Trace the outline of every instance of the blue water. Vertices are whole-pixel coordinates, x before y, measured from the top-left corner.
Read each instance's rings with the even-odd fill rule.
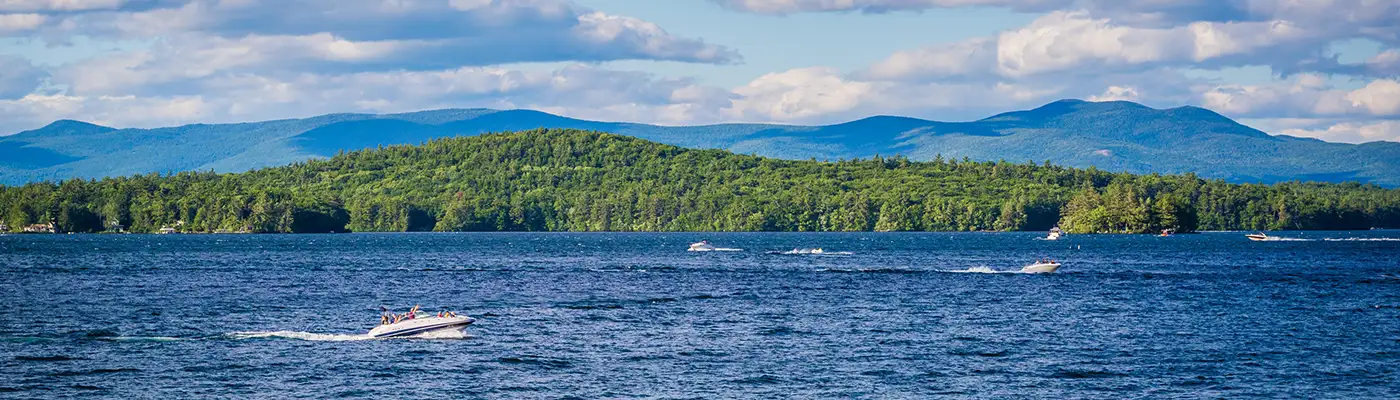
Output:
[[[0,235],[0,397],[189,398],[193,397],[796,398],[1218,398],[1223,397],[1400,398],[1400,231],[1287,233],[1298,241],[1249,242],[1239,232],[1173,236],[1075,236],[1045,242],[1032,233],[696,234],[474,234],[226,235]],[[478,318],[466,338],[365,340],[364,333],[376,324],[380,305],[403,311],[415,303],[432,313],[445,308]],[[974,273],[1014,269],[1041,257],[1053,257],[1066,265],[1056,274]],[[765,255],[765,251],[817,246],[849,256]],[[703,238],[743,252],[689,253],[686,244]]]

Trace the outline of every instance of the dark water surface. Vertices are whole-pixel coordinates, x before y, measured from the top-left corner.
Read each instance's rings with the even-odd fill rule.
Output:
[[[1400,231],[1289,233],[1299,241],[1249,242],[1240,233],[1152,236],[1071,236],[1061,241],[1041,241],[1032,233],[836,234],[356,234],[344,235],[0,235],[0,397],[189,398],[193,397],[532,398],[921,398],[941,395],[972,398],[1400,398]],[[364,339],[383,305],[403,311],[414,303],[431,312],[447,308],[478,318],[465,339]],[[1053,257],[1066,263],[1057,274],[971,273],[1015,269],[1039,257]],[[798,246],[853,252],[843,256],[789,256],[764,254]],[[743,252],[688,253],[686,244],[703,238]]]

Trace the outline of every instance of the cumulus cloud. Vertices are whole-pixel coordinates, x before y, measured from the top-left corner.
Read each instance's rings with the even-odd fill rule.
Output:
[[[121,127],[149,127],[198,122],[210,123],[298,117],[337,112],[399,112],[458,107],[524,108],[560,111],[575,117],[665,123],[713,120],[729,102],[730,92],[697,84],[691,80],[656,77],[648,73],[616,71],[585,65],[573,65],[550,71],[534,71],[488,67],[467,67],[438,71],[402,71],[331,74],[302,74],[281,78],[256,75],[219,76],[198,81],[198,89],[182,95],[29,95],[13,100],[0,100],[0,121],[8,122],[10,131],[35,127],[59,118],[73,118]]]
[[[21,13],[17,14],[0,14],[0,34],[11,34],[19,32],[31,31],[42,25],[47,20],[47,16],[33,13]]]
[[[897,52],[883,60],[875,63],[858,75],[866,78],[881,80],[933,80],[955,78],[968,78],[992,76],[996,71],[992,68],[997,62],[997,42],[987,38],[977,38],[970,40],[956,43],[928,46],[920,49]]]
[[[1372,81],[1363,87],[1352,90],[1334,88],[1322,75],[1302,74],[1287,80],[1254,85],[1222,84],[1198,87],[1200,103],[1207,107],[1233,116],[1251,118],[1298,118],[1321,117],[1400,117],[1400,82],[1389,79],[1380,79]]]
[[[1279,131],[1281,134],[1293,136],[1314,138],[1332,142],[1361,143],[1379,141],[1400,141],[1400,121],[1388,120],[1390,121],[1360,122],[1352,122],[1340,123],[1317,129],[1292,128]]]
[[[689,79],[607,69],[593,63],[620,60],[657,60],[712,64],[739,63],[740,55],[728,47],[674,34],[646,20],[589,9],[565,0],[98,0],[0,0],[0,34],[54,44],[80,37],[135,40],[143,45],[57,66],[36,67],[27,60],[0,60],[0,120],[19,128],[39,126],[55,118],[75,118],[121,126],[156,126],[192,122],[223,122],[295,117],[334,112],[394,112],[453,107],[531,108],[582,118],[676,124],[734,122],[833,123],[880,113],[966,121],[1063,98],[1140,101],[1154,106],[1202,105],[1234,117],[1273,121],[1309,121],[1269,129],[1337,140],[1394,140],[1383,134],[1400,113],[1400,5],[1378,0],[1277,1],[1273,0],[710,0],[728,9],[770,15],[812,12],[843,12],[870,14],[961,7],[994,7],[1041,14],[1029,24],[984,37],[963,38],[900,51],[852,71],[816,65],[786,66],[729,89]],[[1340,40],[1372,40],[1385,50],[1343,63],[1327,49]],[[1234,83],[1219,70],[1265,66],[1277,75],[1247,84]],[[583,63],[550,70],[502,64],[561,61]],[[1337,88],[1338,74],[1360,83]]]
[[[165,0],[141,9],[63,13],[44,17],[37,25],[46,38],[61,39],[77,35],[131,38],[182,38],[171,42],[202,50],[215,45],[238,46],[259,40],[317,41],[327,37],[336,40],[324,53],[332,60],[342,51],[355,52],[359,47],[374,46],[384,49],[373,58],[355,57],[345,60],[373,66],[372,60],[398,68],[419,69],[518,62],[561,61],[656,60],[708,63],[734,63],[741,59],[734,50],[695,39],[674,36],[652,22],[585,9],[564,0],[511,0],[395,1],[373,0],[310,0],[291,2],[252,0]]]
[[[1053,85],[1001,82],[925,82],[919,83],[866,80],[826,67],[796,69],[764,75],[743,86],[733,89],[735,97],[722,115],[728,120],[751,121],[773,121],[799,123],[832,123],[879,114],[894,114],[930,118],[960,120],[979,118],[1014,107],[1027,106],[1064,93],[1064,88]]]
[[[651,60],[717,64],[740,63],[740,55],[730,48],[672,34],[649,21],[585,8],[567,0],[310,0],[291,2],[264,0],[0,0],[0,33],[51,46],[65,46],[73,40],[96,41],[99,46],[122,40],[140,44],[61,64],[38,67],[26,59],[0,56],[0,117],[11,131],[42,125],[55,118],[85,119],[122,126],[153,126],[172,123],[251,120],[348,111],[386,112],[470,105],[499,107],[568,108],[573,115],[634,117],[644,121],[685,121],[715,117],[733,95],[727,90],[699,85],[689,80],[577,66],[548,71],[502,68],[496,65],[538,62],[589,63],[622,60]]]
[[[33,12],[74,11],[116,9],[127,2],[124,0],[0,0],[0,12]]]
[[[895,53],[849,76],[854,79],[905,86],[953,83],[1032,86],[1042,90],[1018,93],[1022,99],[1051,100],[1052,96],[1075,97],[1096,101],[1127,100],[1169,106],[1184,104],[1202,105],[1234,117],[1261,119],[1318,119],[1310,126],[1278,128],[1270,132],[1312,132],[1314,137],[1357,139],[1363,130],[1373,138],[1391,140],[1375,132],[1388,124],[1351,122],[1357,120],[1400,117],[1400,52],[1393,45],[1357,63],[1343,64],[1328,48],[1339,40],[1368,39],[1391,45],[1400,25],[1400,3],[1368,0],[1337,0],[1313,2],[1254,0],[1221,2],[1209,0],[1119,2],[1106,0],[1079,0],[1068,9],[1046,13],[1027,25],[992,36],[931,45]],[[1240,84],[1200,76],[1228,68],[1268,66],[1276,75],[1260,83]],[[789,12],[859,10],[857,2],[822,2],[828,8],[796,7]],[[1363,83],[1361,88],[1337,88],[1332,83],[1338,74]],[[964,6],[921,1],[912,9]],[[801,5],[783,0],[759,3]]]
[[[1309,32],[1286,21],[1213,23],[1205,21],[1172,28],[1140,28],[1118,25],[1106,18],[1095,18],[1084,11],[1057,11],[1039,18],[1026,27],[1001,33],[995,38],[977,38],[957,43],[932,45],[919,49],[899,52],[871,66],[865,73],[876,79],[905,80],[989,77],[1023,78],[1028,76],[1052,73],[1102,74],[1106,71],[1120,72],[1165,67],[1224,65],[1256,63],[1295,65],[1298,59],[1308,57],[1308,51],[1295,51],[1297,41],[1311,37]]]
[[[1330,27],[1336,30],[1363,33],[1378,40],[1396,40],[1399,34],[1392,29],[1400,20],[1400,6],[1388,0],[1325,0],[1309,1],[1287,0],[1143,0],[1133,1],[1111,0],[709,0],[728,9],[745,12],[779,15],[814,12],[857,12],[874,13],[968,7],[1000,7],[1023,12],[1039,12],[1078,9],[1131,26],[1142,27],[1172,27],[1197,22],[1232,22],[1289,20],[1309,26]]]
[[[1400,116],[1400,83],[1395,80],[1384,79],[1372,81],[1364,87],[1347,93],[1345,97],[1353,107],[1364,110],[1374,115]]]
[[[1073,0],[709,0],[728,9],[764,14],[780,15],[807,12],[842,12],[855,11],[867,13],[879,13],[895,11],[912,11],[936,8],[969,7],[1009,7],[1025,11],[1044,10],[1071,5]]]
[[[1109,86],[1102,94],[1091,96],[1086,100],[1099,102],[1102,101],[1134,101],[1139,99],[1140,95],[1137,89],[1131,86]]]

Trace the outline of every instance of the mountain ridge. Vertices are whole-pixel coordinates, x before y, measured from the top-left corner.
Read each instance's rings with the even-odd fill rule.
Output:
[[[585,120],[526,109],[499,110],[479,108],[442,109],[388,114],[333,113],[306,118],[220,124],[196,124],[148,129],[107,127],[75,120],[58,120],[44,127],[0,137],[0,184],[180,171],[236,172],[331,156],[339,152],[386,145],[417,144],[435,138],[543,128],[564,128],[603,131],[690,148],[709,148],[788,159],[842,159],[898,155],[924,161],[938,156],[979,160],[1046,161],[1067,166],[1136,173],[1192,173],[1233,182],[1275,182],[1292,180],[1355,181],[1400,187],[1400,142],[1348,144],[1264,133],[1206,108],[1187,106],[1159,109],[1128,101],[1094,102],[1067,98],[1027,110],[1008,111],[973,121],[950,122],[891,115],[876,115],[830,125],[800,125],[733,123],[689,126],[671,126]]]

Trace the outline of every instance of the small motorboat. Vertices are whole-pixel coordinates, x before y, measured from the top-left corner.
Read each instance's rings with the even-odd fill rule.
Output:
[[[1040,260],[1035,263],[1023,267],[1020,272],[1025,273],[1048,273],[1055,272],[1062,265],[1052,260]]]
[[[1271,237],[1261,232],[1254,234],[1246,234],[1245,236],[1249,239],[1253,241],[1262,241],[1269,240]]]
[[[1170,229],[1163,229],[1160,234],[1160,235],[1157,236],[1163,237],[1167,237],[1171,236],[1174,232],[1174,230]]]
[[[1063,236],[1064,232],[1057,227],[1052,227],[1047,235],[1043,240],[1058,240]]]
[[[688,251],[712,251],[716,250],[716,247],[706,240],[701,241],[696,243],[692,243],[689,247]]]
[[[458,316],[454,313],[444,312],[434,315],[419,312],[416,305],[409,313],[400,315],[394,314],[386,314],[381,316],[381,324],[368,332],[369,336],[376,338],[406,337],[448,331],[461,331],[474,322],[473,318],[465,316]]]

